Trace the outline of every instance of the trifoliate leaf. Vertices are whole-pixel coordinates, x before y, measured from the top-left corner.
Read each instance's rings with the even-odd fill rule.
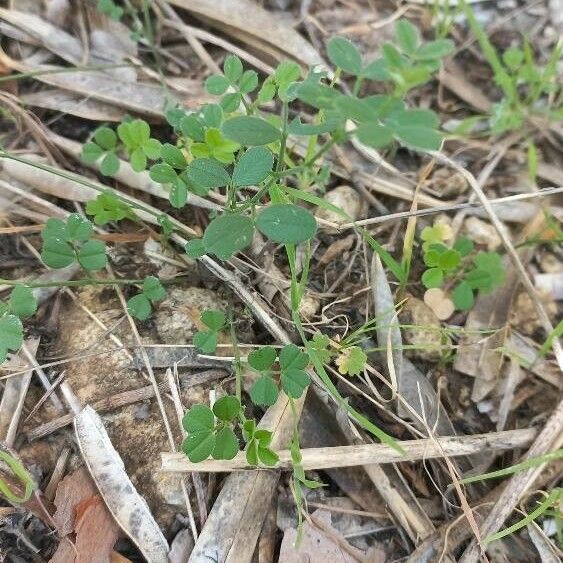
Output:
[[[224,167],[215,160],[210,158],[196,158],[189,166],[186,173],[188,179],[197,186],[204,188],[218,188],[228,185],[230,181],[230,177]]]
[[[185,246],[185,251],[188,257],[195,259],[205,255],[206,251],[203,239],[195,239],[187,242]]]
[[[309,364],[309,356],[294,344],[287,345],[280,351],[279,358],[280,365],[282,369],[304,369]]]
[[[67,267],[75,261],[75,253],[72,247],[64,240],[54,237],[44,240],[41,253],[41,257],[43,261],[48,267],[56,269]]]
[[[164,287],[158,278],[154,276],[147,276],[143,283],[143,294],[151,301],[160,301],[166,297],[166,291]]]
[[[309,343],[309,345],[314,351],[317,357],[322,363],[326,363],[330,361],[332,354],[329,348],[330,344],[330,340],[328,336],[321,333],[316,333],[313,338]]]
[[[395,33],[398,45],[406,53],[411,54],[415,52],[420,42],[420,37],[418,29],[410,22],[404,18],[397,21],[395,28]]]
[[[302,369],[284,369],[281,373],[281,381],[283,389],[288,396],[296,399],[300,397],[305,389],[310,384],[310,376]]]
[[[357,346],[352,346],[341,350],[340,354],[335,361],[340,374],[357,375],[363,372],[363,370],[367,361],[367,356],[361,348]]]
[[[258,446],[257,454],[260,462],[264,465],[269,467],[273,467],[277,464],[279,460],[279,456],[274,451],[269,448]]]
[[[86,241],[91,237],[93,230],[93,226],[89,220],[81,215],[76,213],[71,213],[67,219],[67,229],[68,239],[81,242]]]
[[[201,404],[196,404],[187,411],[182,420],[182,426],[188,433],[192,433],[208,431],[212,431],[215,423],[213,411],[208,406]]]
[[[239,57],[230,53],[225,59],[223,67],[223,71],[227,79],[233,84],[237,82],[242,75],[243,71],[243,65]]]
[[[246,94],[250,93],[255,90],[258,85],[259,80],[256,71],[252,70],[245,71],[240,79],[238,86],[241,93]]]
[[[230,258],[234,253],[247,247],[251,242],[254,231],[254,223],[249,217],[238,215],[223,215],[214,219],[208,226],[204,234],[203,240],[206,252],[214,254],[224,260]]]
[[[242,145],[249,146],[256,146],[269,144],[279,140],[281,132],[268,122],[261,118],[253,116],[240,116],[228,120],[223,123],[221,130],[226,137]]]
[[[205,88],[207,92],[213,95],[220,95],[224,94],[227,90],[229,86],[229,80],[225,76],[219,75],[212,75],[207,78],[205,82]]]
[[[177,174],[173,167],[166,163],[159,163],[152,165],[149,171],[149,175],[152,180],[158,183],[162,184],[166,184],[174,182],[177,178]]]
[[[184,168],[187,164],[186,159],[181,149],[169,143],[166,143],[161,146],[161,156],[164,162],[176,169],[180,169]]]
[[[216,442],[216,438],[212,431],[201,431],[203,432],[192,433],[182,442],[182,449],[192,463],[199,463],[209,458],[214,450]]]
[[[443,271],[439,268],[430,268],[423,273],[422,278],[422,282],[426,288],[437,288],[441,286],[443,282]]]
[[[5,361],[9,351],[18,351],[23,342],[23,327],[21,321],[16,315],[6,314],[0,317],[0,363]]]
[[[461,281],[455,288],[452,293],[452,299],[456,309],[463,310],[468,310],[472,308],[474,303],[474,298],[473,291],[470,284],[465,281]]]
[[[106,150],[110,150],[116,148],[117,138],[116,133],[108,127],[103,126],[103,127],[98,128],[94,134],[94,139],[97,144],[101,147]]]
[[[349,74],[356,75],[360,75],[362,68],[362,63],[361,56],[358,50],[352,42],[342,37],[332,37],[327,44],[327,53],[330,60],[333,64]]]
[[[245,186],[255,185],[263,181],[272,170],[274,159],[272,154],[266,147],[252,147],[245,152],[236,163],[233,173],[233,184],[238,187]]]

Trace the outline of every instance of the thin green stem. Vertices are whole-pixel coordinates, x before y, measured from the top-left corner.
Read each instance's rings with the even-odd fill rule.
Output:
[[[90,285],[128,285],[143,284],[144,279],[121,279],[117,278],[109,279],[84,278],[79,280],[56,281],[46,282],[29,282],[18,280],[14,280],[0,279],[0,285],[9,286],[14,286],[23,285],[31,289],[38,288],[61,287],[78,287]],[[177,283],[178,278],[172,278],[168,279],[160,279],[161,284],[166,284]]]
[[[240,357],[240,351],[238,346],[238,342],[235,329],[234,328],[234,324],[231,313],[228,318],[231,341],[234,350],[234,354],[235,360],[234,359],[235,377],[235,394],[238,399],[242,404],[242,363]]]

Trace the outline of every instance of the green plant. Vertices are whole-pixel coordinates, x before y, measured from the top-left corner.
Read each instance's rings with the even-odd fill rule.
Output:
[[[85,208],[97,226],[124,219],[137,220],[137,209],[153,217],[167,238],[177,234],[188,239],[185,249],[188,257],[197,259],[209,254],[226,261],[249,246],[256,231],[284,249],[289,269],[291,318],[302,342],[277,349],[266,346],[250,354],[247,360],[240,357],[232,318],[219,311],[204,311],[200,319],[205,328],[194,335],[194,344],[201,353],[214,354],[221,331],[229,331],[235,354],[236,395],[220,398],[213,406],[193,405],[182,422],[188,434],[182,448],[194,463],[208,458],[229,459],[240,449],[239,435],[244,439],[248,464],[277,464],[277,456],[270,447],[273,435],[246,418],[242,391],[245,368],[258,372],[258,378],[248,394],[257,408],[273,404],[283,390],[297,418],[295,401],[303,396],[313,373],[351,418],[375,437],[400,450],[393,439],[354,409],[340,394],[323,365],[334,357],[342,374],[353,375],[361,373],[367,357],[356,342],[331,343],[326,335],[316,334],[311,341],[305,334],[299,311],[308,281],[312,240],[318,227],[313,213],[302,204],[329,206],[309,189],[311,185],[326,183],[329,171],[322,158],[332,148],[353,138],[378,150],[401,144],[419,151],[438,150],[443,140],[434,111],[408,107],[404,98],[409,91],[429,80],[453,45],[448,39],[423,43],[417,29],[404,19],[396,24],[396,44],[385,43],[381,58],[365,62],[354,44],[343,38],[332,38],[327,45],[328,58],[337,67],[335,74],[315,67],[305,75],[296,63],[284,61],[262,83],[256,71],[246,69],[236,56],[227,56],[222,73],[207,78],[205,88],[219,100],[192,111],[170,107],[165,116],[174,133],[167,143],[152,137],[150,125],[140,119],[127,119],[114,130],[101,126],[83,147],[83,159],[89,163],[99,163],[102,175],[118,173],[121,156],[128,158],[134,171],[148,170],[151,179],[168,191],[171,206],[182,210],[192,193],[204,197],[213,189],[225,196],[225,209],[213,215],[201,238],[193,238],[193,232],[166,212],[159,212],[110,189],[104,190]],[[94,238],[94,224],[80,215],[72,213],[66,221],[51,219],[44,228],[42,257],[46,265],[58,269],[77,262],[86,270],[101,270],[107,263],[105,243]],[[92,283],[139,285],[142,291],[128,300],[129,313],[141,321],[149,317],[154,303],[164,297],[162,281],[150,276],[143,280],[106,280],[87,278],[66,284],[84,285]],[[291,442],[294,477],[292,487],[296,500],[301,499],[301,485],[316,486],[304,476],[296,429]],[[408,275],[401,265],[365,230],[361,235],[401,283]],[[23,331],[19,317],[8,311],[4,312],[13,337],[1,341],[6,353],[20,347]],[[289,136],[304,138],[307,148],[302,159],[287,148]],[[36,166],[101,191],[97,185],[37,162]],[[378,81],[385,94],[362,95],[366,81]],[[352,83],[351,95],[337,87],[344,77]],[[21,161],[26,159],[3,152],[2,157]],[[279,108],[278,115],[264,111],[266,106]],[[142,2],[145,15],[149,4]],[[152,34],[146,26],[149,43]]]
[[[116,20],[120,20],[124,13],[123,8],[118,5],[112,0],[98,0],[97,7],[99,11],[105,14],[112,19]]]
[[[0,478],[0,494],[6,498],[11,504],[25,504],[31,498],[35,486],[31,475],[19,460],[4,450],[0,449],[0,460],[8,467],[24,489],[20,496],[12,490],[10,486],[4,479]]]
[[[491,128],[494,133],[500,133],[510,130],[519,130],[525,123],[533,124],[537,118],[547,121],[563,119],[563,108],[561,104],[561,87],[558,77],[558,63],[563,52],[563,44],[561,40],[556,44],[544,67],[537,61],[530,43],[525,39],[520,47],[511,47],[500,55],[493,45],[470,7],[465,0],[461,0],[461,4],[471,30],[477,39],[486,58],[494,73],[494,81],[502,89],[503,97],[498,103],[494,104],[490,119]]]
[[[455,307],[460,310],[467,310],[473,307],[475,293],[480,291],[486,293],[499,286],[505,281],[505,271],[501,257],[498,253],[480,251],[475,254],[473,242],[464,236],[458,239],[449,247],[445,243],[449,236],[449,228],[443,224],[437,223],[430,227],[424,228],[421,234],[424,264],[429,267],[423,274],[421,280],[427,289],[445,287],[450,290],[454,285],[451,295]]]
[[[107,264],[106,246],[103,241],[93,239],[93,226],[89,220],[76,213],[68,215],[66,222],[60,219],[50,218],[41,233],[43,244],[41,252],[41,258],[46,265],[56,269],[66,267],[77,261],[85,270],[99,270]]]

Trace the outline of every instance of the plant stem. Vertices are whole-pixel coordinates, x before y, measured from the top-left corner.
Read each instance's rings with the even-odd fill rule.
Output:
[[[22,285],[31,289],[38,288],[61,287],[78,287],[90,285],[128,285],[143,284],[144,279],[118,279],[120,278],[108,279],[85,278],[78,280],[59,281],[45,282],[29,282],[14,280],[0,279],[0,285],[13,286]],[[177,278],[171,278],[169,279],[160,279],[160,282],[164,284],[169,283],[176,283]]]
[[[242,405],[242,364],[240,358],[240,351],[238,346],[238,342],[234,328],[234,324],[231,313],[229,316],[229,325],[231,341],[234,350],[234,354],[235,360],[234,359],[235,377],[235,392],[236,396]]]

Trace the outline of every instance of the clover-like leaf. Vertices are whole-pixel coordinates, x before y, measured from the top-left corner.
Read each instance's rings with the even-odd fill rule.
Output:
[[[423,273],[422,278],[422,282],[426,288],[437,288],[441,286],[443,282],[444,277],[443,272],[440,268],[430,268]]]
[[[216,331],[199,331],[194,334],[193,341],[194,345],[204,354],[213,354],[216,350],[218,340]]]
[[[276,349],[270,346],[265,346],[255,350],[251,351],[248,356],[248,362],[250,366],[258,371],[264,371],[269,370],[272,366],[276,358]]]
[[[206,251],[205,245],[202,239],[194,239],[187,242],[185,246],[185,251],[188,257],[195,259],[205,255]]]
[[[67,219],[67,235],[70,240],[78,241],[81,242],[86,241],[91,237],[93,230],[92,224],[88,219],[77,213],[71,213]]]
[[[217,217],[211,221],[206,230],[203,237],[203,241],[206,252],[214,254],[223,259],[228,259],[236,252],[245,248],[250,245],[254,231],[254,224],[251,218],[240,215],[228,214]]]
[[[258,446],[257,452],[258,458],[261,463],[266,466],[271,467],[275,466],[279,462],[279,455],[269,448],[265,447]]]
[[[184,440],[182,444],[182,449],[192,463],[198,463],[208,459],[213,452],[216,444],[216,437],[212,431],[203,431],[189,434]]]
[[[339,373],[343,374],[354,375],[361,374],[367,361],[367,355],[359,346],[352,346],[343,349],[335,361],[338,368]]]
[[[213,411],[208,406],[201,404],[196,404],[187,411],[182,420],[182,427],[189,433],[193,433],[213,430],[215,423]]]
[[[236,396],[228,395],[223,397],[222,397],[215,402],[213,406],[213,412],[218,419],[226,422],[230,422],[237,417],[241,410],[241,405],[239,400]]]
[[[350,41],[342,37],[332,37],[327,44],[327,53],[330,60],[333,64],[349,74],[356,75],[360,75],[362,68],[362,62],[360,53],[354,44]]]
[[[107,264],[106,246],[104,242],[99,240],[89,240],[80,247],[77,253],[78,261],[83,268],[87,270],[97,270],[102,268]]]
[[[141,293],[130,298],[127,302],[127,310],[131,316],[139,320],[143,321],[149,318],[152,311],[152,307],[150,301],[144,293]]]
[[[229,460],[235,457],[239,450],[239,442],[235,434],[232,429],[228,427],[224,427],[215,434],[215,444],[211,455],[215,459],[220,459]]]
[[[41,253],[42,260],[48,267],[58,269],[66,267],[73,263],[76,257],[74,250],[70,244],[64,240],[56,237],[52,237],[44,240]]]
[[[274,404],[278,397],[278,387],[272,378],[268,375],[263,375],[257,379],[250,389],[249,393],[253,403],[258,406],[270,406]]]
[[[143,294],[151,301],[159,301],[165,298],[166,294],[166,290],[158,278],[154,276],[147,276],[143,283]]]
[[[5,361],[9,351],[18,351],[23,342],[23,327],[21,321],[16,315],[6,314],[0,317],[0,363]]]
[[[300,397],[305,389],[310,384],[310,376],[302,369],[297,369],[291,368],[282,370],[281,375],[282,388],[288,396],[296,399]]]
[[[213,310],[209,309],[202,312],[201,316],[201,320],[209,329],[217,331],[221,330],[224,326],[226,322],[226,317],[225,313],[219,310]]]
[[[21,318],[26,318],[32,316],[37,311],[37,301],[31,288],[23,285],[16,285],[11,292],[8,302],[9,311],[13,314]]]
[[[281,349],[279,356],[279,360],[282,370],[289,369],[304,369],[309,364],[309,356],[304,352],[295,344],[290,344]]]
[[[245,146],[256,146],[269,144],[279,140],[281,134],[279,130],[263,119],[255,116],[238,116],[224,122],[221,129],[224,136]]]
[[[463,311],[468,310],[472,308],[474,303],[474,296],[473,291],[470,284],[466,281],[461,281],[455,288],[452,293],[452,299],[454,304],[456,308]]]
[[[263,181],[272,170],[274,160],[271,152],[266,147],[252,147],[245,152],[236,163],[233,173],[233,183],[236,187],[255,185]]]

